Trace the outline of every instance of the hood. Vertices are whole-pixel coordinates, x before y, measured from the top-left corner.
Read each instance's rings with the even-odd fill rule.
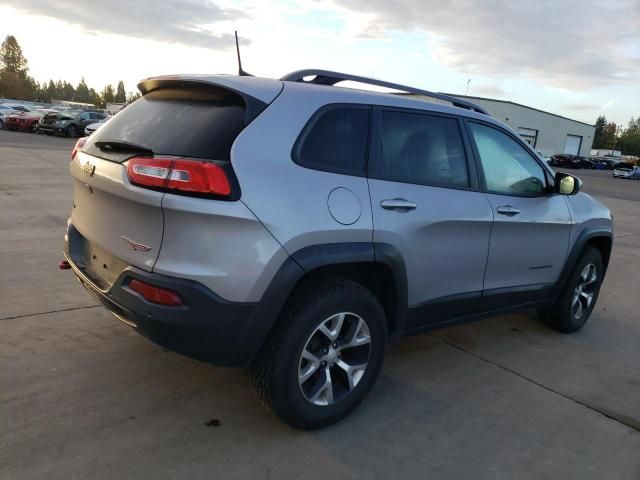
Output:
[[[44,118],[48,120],[57,120],[55,121],[62,120],[71,120],[76,117],[62,113],[61,113],[52,112],[45,115]]]

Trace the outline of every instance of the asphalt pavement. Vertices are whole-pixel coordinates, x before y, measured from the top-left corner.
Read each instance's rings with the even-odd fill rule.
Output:
[[[562,335],[543,326],[532,312],[507,315],[407,338],[389,348],[379,380],[364,404],[342,423],[316,432],[297,431],[281,423],[259,404],[244,370],[213,367],[162,350],[97,306],[69,272],[57,269],[72,194],[67,165],[74,140],[0,130],[0,479],[292,479],[360,478],[365,479],[640,479],[640,314],[637,307],[640,278],[640,182],[612,179],[608,171],[571,171],[584,179],[584,188],[605,203],[615,214],[616,229],[613,255],[599,301],[587,326],[575,335]]]

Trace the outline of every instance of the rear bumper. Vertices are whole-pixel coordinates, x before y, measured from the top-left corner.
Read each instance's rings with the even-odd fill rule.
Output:
[[[117,318],[135,328],[139,333],[165,348],[205,362],[222,365],[239,365],[248,363],[257,352],[258,345],[253,338],[247,338],[247,330],[257,304],[228,302],[222,299],[201,284],[193,281],[147,272],[131,266],[125,269],[110,287],[104,289],[90,278],[90,273],[76,262],[65,251],[65,256],[81,284],[111,313]],[[127,287],[133,278],[162,288],[169,289],[179,294],[184,304],[178,307],[171,307],[154,304],[146,300],[139,294]]]

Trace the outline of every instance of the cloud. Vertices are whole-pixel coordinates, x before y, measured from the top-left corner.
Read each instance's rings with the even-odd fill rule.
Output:
[[[599,106],[594,104],[580,103],[573,103],[571,104],[567,104],[563,106],[563,108],[568,110],[581,112],[584,111],[589,111],[589,112],[601,110]]]
[[[470,95],[479,95],[493,97],[502,97],[506,96],[506,92],[500,87],[496,85],[490,84],[486,84],[474,86],[471,81],[469,92]]]
[[[611,106],[611,105],[615,103],[615,101],[613,100],[608,100],[601,108],[601,110],[604,110]]]
[[[90,0],[5,0],[5,3],[25,13],[53,18],[79,26],[90,32],[108,33],[213,49],[225,49],[234,47],[234,39],[231,33],[216,34],[209,28],[213,24],[224,21],[231,21],[243,18],[245,14],[239,10],[221,7],[207,0],[130,0],[126,1]],[[55,40],[55,32],[51,32],[51,37]]]
[[[438,44],[431,52],[436,59],[461,72],[506,77],[521,75],[540,83],[567,89],[587,89],[616,84],[630,85],[640,74],[640,59],[632,54],[630,46],[640,43],[640,3],[636,0],[612,0],[605,2],[597,0],[564,0],[560,2],[552,0],[523,1],[505,0],[457,0],[453,1],[431,0],[333,0],[335,6],[371,19],[360,35],[379,38],[382,32],[404,31],[422,31]]]

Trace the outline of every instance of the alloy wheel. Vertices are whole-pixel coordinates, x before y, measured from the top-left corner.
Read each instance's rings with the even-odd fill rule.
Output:
[[[346,312],[342,312],[331,316],[321,322],[308,339],[301,353],[298,369],[298,380],[300,388],[306,400],[315,405],[322,406],[332,405],[349,395],[356,387],[362,378],[368,365],[371,352],[371,337],[369,328],[365,320],[357,314]]]
[[[576,287],[574,291],[571,307],[572,314],[575,319],[580,319],[588,310],[592,304],[595,292],[597,279],[598,279],[596,264],[590,263],[584,267],[581,273]]]

